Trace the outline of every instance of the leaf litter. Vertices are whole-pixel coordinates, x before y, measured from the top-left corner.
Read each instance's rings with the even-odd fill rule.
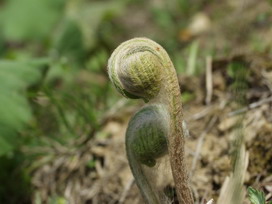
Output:
[[[211,61],[212,73],[212,94],[208,105],[206,104],[205,73],[198,77],[193,75],[179,76],[181,92],[195,95],[184,102],[184,115],[191,135],[186,141],[187,166],[196,203],[201,204],[213,199],[215,204],[224,182],[231,172],[232,167],[231,156],[233,148],[233,143],[237,133],[237,125],[240,115],[243,114],[242,129],[244,136],[246,150],[249,155],[248,166],[245,175],[244,186],[252,186],[264,190],[267,200],[272,200],[272,144],[272,57],[267,51],[257,54],[253,52],[245,52],[252,45],[246,45],[243,41],[239,42],[238,34],[231,34],[234,39],[228,57],[220,53]],[[39,199],[43,202],[49,202],[48,198],[52,196],[63,198],[71,203],[92,203],[96,204],[121,203],[133,204],[143,203],[129,168],[125,154],[124,137],[128,121],[132,114],[143,104],[133,105],[122,103],[117,110],[112,110],[110,114],[106,114],[102,127],[91,140],[87,141],[82,148],[73,148],[73,143],[69,146],[63,146],[59,144],[52,144],[51,155],[46,158],[41,158],[40,166],[34,168],[32,182],[35,187],[33,200]],[[245,95],[247,104],[238,108],[237,103],[233,98],[231,87],[234,81],[228,67],[232,64],[238,62],[244,64],[250,71],[246,82],[248,87]],[[231,30],[224,34],[226,28],[230,25],[235,24],[235,19],[229,16],[223,24],[218,21],[218,25],[210,28],[215,37],[213,41],[218,42],[217,47],[225,47],[229,42],[226,37]],[[247,17],[244,31],[250,29],[259,11],[267,12],[266,2],[259,3],[254,11],[254,1],[249,1],[247,13],[242,13],[241,19]],[[157,178],[159,184],[165,179],[165,186],[173,193],[173,182],[164,176],[171,172],[166,170]],[[271,36],[271,29],[264,29],[255,35],[263,36]],[[210,41],[209,36],[203,35],[200,39],[200,45],[205,45],[205,39]],[[267,47],[272,46],[270,37],[265,37],[264,40]],[[213,26],[214,22],[210,21],[208,26]],[[245,200],[244,204],[248,204],[249,200]],[[220,9],[220,4],[214,6]],[[238,53],[236,47],[240,45]],[[173,197],[172,203],[176,202]]]

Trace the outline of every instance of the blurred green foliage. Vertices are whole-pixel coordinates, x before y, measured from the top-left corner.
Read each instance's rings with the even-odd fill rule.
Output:
[[[32,116],[31,113],[31,108],[28,103],[26,95],[26,90],[29,85],[32,84],[41,78],[41,75],[39,71],[39,67],[32,65],[34,64],[23,62],[17,62],[6,60],[0,60],[0,79],[1,83],[0,90],[0,130],[1,135],[0,140],[0,156],[11,152],[16,146],[19,142],[17,139],[17,132],[21,130],[30,120]]]
[[[46,38],[50,33],[53,27],[59,19],[65,0],[43,0],[39,1],[33,0],[24,0],[20,1],[12,0],[7,0],[4,4],[1,14],[1,21],[3,32],[4,38],[11,41],[41,40]]]
[[[250,70],[248,69],[248,65],[241,59],[235,59],[237,60],[233,60],[233,62],[228,65],[227,70],[227,74],[229,75],[233,82],[230,86],[231,91],[233,94],[233,101],[237,102],[239,106],[242,106],[247,105],[247,101],[246,97],[247,91],[249,87],[248,83],[250,74]]]
[[[102,1],[104,2],[77,0],[24,0],[20,1],[12,0],[0,1],[0,166],[0,179],[1,183],[0,194],[0,203],[30,203],[32,189],[30,182],[31,171],[43,164],[35,158],[51,156],[51,152],[25,153],[23,149],[39,148],[43,146],[52,147],[52,141],[67,145],[81,136],[86,135],[87,139],[93,137],[95,132],[99,127],[103,113],[107,110],[118,100],[118,96],[111,94],[112,88],[107,81],[106,68],[107,59],[115,43],[102,43],[105,39],[100,39],[97,32],[100,26],[112,24],[112,19],[123,12],[123,7],[129,1]],[[51,198],[51,203],[61,203],[61,197]],[[85,143],[79,143],[79,147]]]
[[[4,156],[0,157],[0,162],[1,166],[0,171],[0,179],[1,183],[0,190],[0,203],[9,203],[13,204],[22,203],[22,204],[26,203],[30,203],[31,188],[30,181],[30,175],[25,171],[21,168],[23,161],[26,159],[23,154],[16,152],[12,157],[6,156]]]

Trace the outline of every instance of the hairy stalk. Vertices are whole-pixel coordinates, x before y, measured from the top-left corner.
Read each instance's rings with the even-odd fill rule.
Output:
[[[143,196],[147,203],[159,203],[159,196],[155,194],[148,180],[143,173],[140,165],[145,165],[151,167],[156,164],[156,159],[162,156],[168,152],[169,153],[172,172],[176,188],[178,199],[181,204],[193,204],[193,198],[188,183],[188,176],[185,163],[184,154],[184,138],[182,122],[183,121],[182,108],[179,84],[174,67],[166,51],[158,44],[151,40],[144,38],[135,38],[121,44],[113,53],[109,61],[108,70],[110,78],[118,91],[126,97],[131,98],[141,98],[149,104],[135,115],[131,120],[129,124],[126,136],[126,146],[128,158],[132,172],[140,189]]]

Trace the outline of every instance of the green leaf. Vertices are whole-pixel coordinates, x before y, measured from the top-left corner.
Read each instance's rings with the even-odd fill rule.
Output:
[[[87,68],[91,70],[89,71],[97,72],[101,71],[102,68],[106,66],[108,58],[109,58],[108,54],[104,49],[100,49],[102,50],[98,50],[92,57],[91,56],[87,63]]]
[[[61,57],[65,57],[70,61],[80,62],[84,59],[85,51],[85,50],[82,32],[80,28],[76,22],[72,20],[67,20],[64,24],[62,31],[56,43],[56,49]]]
[[[0,33],[0,59],[5,53],[5,43],[1,30]],[[1,20],[1,16],[0,14],[0,18]],[[1,27],[1,23],[0,21],[0,25]]]
[[[90,168],[94,168],[96,164],[96,160],[92,159],[93,160],[88,161],[86,165],[86,166]]]
[[[0,155],[4,155],[6,153],[11,151],[13,147],[12,146],[9,142],[8,142],[2,137],[0,137],[0,147],[1,147],[0,151]],[[0,131],[2,135],[3,131],[0,126]]]
[[[248,187],[248,192],[249,200],[250,200],[252,204],[265,204],[265,197],[264,192],[260,191],[257,190],[251,187]]]
[[[81,0],[76,2],[72,0],[69,4],[68,2],[67,11],[67,18],[73,20],[77,23],[83,35],[85,46],[88,48],[92,48],[95,44],[96,40],[96,36],[95,36],[98,28],[103,19],[107,17],[117,15],[115,14],[121,13],[124,7],[125,3],[122,1],[109,2],[105,1],[106,2],[100,1],[94,2]]]
[[[181,94],[182,102],[185,103],[186,103],[194,99],[195,97],[196,96],[192,93],[188,92],[184,92]]]
[[[4,60],[0,60],[0,125],[0,156],[9,153],[18,143],[17,136],[17,132],[21,130],[30,120],[32,115],[31,110],[28,103],[26,95],[26,88],[40,78],[41,74],[35,63],[17,62]]]
[[[5,37],[9,40],[20,41],[36,39],[40,39],[46,37],[49,33],[58,19],[61,13],[62,4],[63,0],[9,0],[4,5],[0,10],[1,16],[3,33]]]
[[[52,196],[49,200],[49,204],[67,204],[68,202],[65,198],[57,196],[53,197]]]

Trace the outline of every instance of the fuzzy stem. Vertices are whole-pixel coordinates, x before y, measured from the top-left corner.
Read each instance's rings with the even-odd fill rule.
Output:
[[[182,123],[183,119],[183,111],[182,106],[180,89],[179,85],[178,80],[174,66],[170,59],[168,55],[160,45],[157,49],[162,49],[163,53],[163,61],[164,68],[160,70],[163,76],[161,86],[160,92],[152,101],[159,102],[167,107],[170,117],[170,125],[168,137],[168,149],[170,158],[170,162],[175,185],[178,198],[180,204],[192,204],[194,203],[191,191],[189,186],[188,179],[188,175],[185,160],[185,152],[184,148],[185,144],[185,139],[183,127]]]
[[[171,167],[177,193],[178,199],[180,204],[192,204],[194,203],[191,191],[188,182],[188,175],[184,156],[185,156],[184,146],[185,144],[185,140],[183,128],[182,124],[183,118],[183,114],[181,98],[180,89],[178,81],[174,67],[170,60],[167,68],[162,70],[166,73],[163,75],[167,76],[164,81],[164,89],[162,89],[161,94],[157,97],[163,98],[162,103],[165,103],[168,108],[170,115],[170,131],[168,137],[168,144]]]

